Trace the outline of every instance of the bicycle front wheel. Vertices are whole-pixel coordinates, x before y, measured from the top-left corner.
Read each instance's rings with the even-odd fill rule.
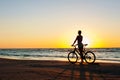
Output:
[[[78,59],[78,57],[76,53],[74,52],[69,52],[68,55],[68,61],[71,63],[76,63]]]
[[[85,54],[85,58],[84,56],[86,62],[89,63],[94,63],[96,59],[96,58],[95,54],[91,51],[87,51]]]

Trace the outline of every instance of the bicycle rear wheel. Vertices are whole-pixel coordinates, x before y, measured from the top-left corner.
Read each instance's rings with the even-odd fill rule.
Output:
[[[85,54],[85,58],[84,56],[86,62],[90,64],[90,63],[94,63],[96,59],[96,58],[95,54],[91,51],[87,51]]]
[[[68,55],[68,61],[71,63],[76,63],[78,59],[78,57],[76,53],[74,52],[69,52]]]

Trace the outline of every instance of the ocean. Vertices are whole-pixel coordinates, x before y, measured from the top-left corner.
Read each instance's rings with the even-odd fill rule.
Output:
[[[25,49],[0,49],[0,58],[16,59],[25,60],[57,60],[64,61],[68,61],[67,56],[70,50],[71,52],[71,49],[69,48],[29,48],[31,49],[27,48],[29,49],[23,48]],[[93,51],[95,53],[96,57],[96,61],[99,62],[109,62],[116,63],[120,63],[120,48],[86,48],[89,50]]]

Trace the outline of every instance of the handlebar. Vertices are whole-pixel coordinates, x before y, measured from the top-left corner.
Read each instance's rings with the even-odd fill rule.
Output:
[[[87,46],[89,44],[83,44],[83,46]]]
[[[74,47],[75,47],[79,44],[73,44],[75,45],[70,45]]]

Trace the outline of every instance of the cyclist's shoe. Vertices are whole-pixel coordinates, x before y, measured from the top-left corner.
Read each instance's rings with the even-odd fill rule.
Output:
[[[82,58],[81,60],[81,64],[85,63],[84,62]]]
[[[83,65],[84,62],[82,61],[81,60],[80,65]]]

